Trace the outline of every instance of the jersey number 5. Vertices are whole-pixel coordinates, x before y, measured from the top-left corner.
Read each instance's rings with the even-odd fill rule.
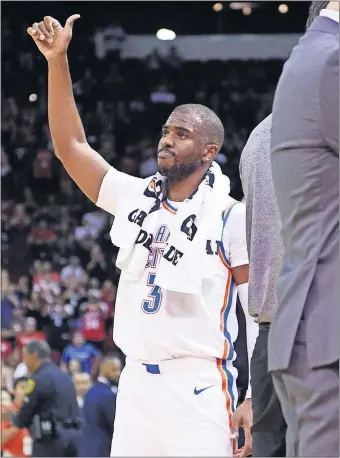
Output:
[[[147,299],[143,300],[142,306],[142,310],[146,313],[149,314],[153,314],[158,312],[159,311],[162,299],[162,294],[160,286],[154,285],[156,274],[154,273],[150,273],[149,272],[147,285],[151,287],[152,288],[149,294]]]

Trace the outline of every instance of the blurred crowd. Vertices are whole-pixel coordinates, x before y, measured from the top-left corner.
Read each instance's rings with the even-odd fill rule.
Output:
[[[123,362],[124,357],[111,339],[119,272],[115,267],[116,251],[109,240],[109,228],[113,219],[90,203],[75,186],[54,155],[47,120],[47,75],[45,62],[23,32],[11,40],[11,32],[3,20],[2,126],[1,166],[2,186],[1,238],[2,250],[1,295],[1,335],[2,387],[15,393],[20,389],[18,382],[28,375],[22,359],[22,348],[30,339],[47,340],[52,350],[53,360],[73,376],[81,405],[81,399],[97,375],[99,362],[103,355],[114,354]],[[156,151],[161,126],[176,105],[190,102],[208,105],[219,115],[225,127],[225,143],[217,159],[225,173],[230,177],[232,197],[242,199],[238,168],[239,156],[251,130],[269,114],[274,89],[282,68],[282,61],[234,61],[186,62],[174,46],[166,57],[155,50],[144,60],[120,60],[119,45],[102,55],[96,53],[94,36],[83,43],[75,41],[70,52],[70,59],[75,95],[89,143],[115,167],[129,174],[146,178],[157,170]]]

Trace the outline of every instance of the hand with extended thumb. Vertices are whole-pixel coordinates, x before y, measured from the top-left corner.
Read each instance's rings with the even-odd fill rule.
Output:
[[[53,59],[59,55],[66,54],[70,42],[72,37],[72,31],[74,22],[81,17],[78,13],[69,17],[66,22],[64,27],[55,19],[49,16],[44,17],[44,20],[38,23],[37,22],[27,29],[28,34],[32,37],[41,52],[47,60]]]

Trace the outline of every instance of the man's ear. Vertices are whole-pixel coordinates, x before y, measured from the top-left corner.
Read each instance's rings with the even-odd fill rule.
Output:
[[[218,147],[218,145],[214,144],[207,144],[205,148],[205,152],[202,158],[202,162],[204,163],[213,161],[217,154],[219,150]]]

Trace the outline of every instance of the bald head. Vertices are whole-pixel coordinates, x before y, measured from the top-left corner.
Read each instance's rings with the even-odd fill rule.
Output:
[[[217,145],[217,151],[219,152],[223,144],[224,140],[224,128],[222,123],[219,117],[209,108],[203,105],[199,104],[184,104],[176,107],[173,113],[180,113],[197,123],[199,127],[200,132],[205,140],[205,143],[209,143]]]
[[[100,364],[99,375],[106,378],[115,383],[117,383],[121,372],[121,361],[116,357],[105,357]]]

